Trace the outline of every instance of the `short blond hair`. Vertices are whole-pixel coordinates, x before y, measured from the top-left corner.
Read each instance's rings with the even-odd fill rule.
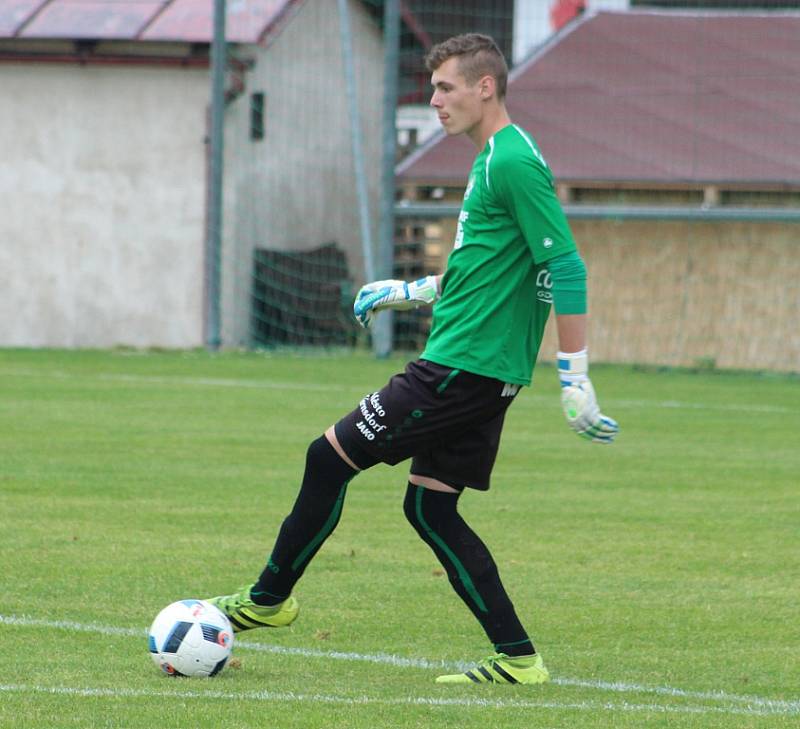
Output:
[[[458,57],[458,69],[470,85],[474,84],[485,75],[490,75],[496,79],[497,99],[504,99],[507,87],[508,69],[504,56],[491,36],[475,33],[470,33],[452,37],[432,47],[425,57],[425,64],[428,71],[433,72],[443,63],[451,57]]]

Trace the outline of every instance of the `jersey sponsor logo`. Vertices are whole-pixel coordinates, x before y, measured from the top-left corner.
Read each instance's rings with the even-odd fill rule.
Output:
[[[460,248],[463,244],[464,234],[463,225],[469,218],[469,211],[461,210],[459,214],[456,233],[454,244],[454,249]]]
[[[463,199],[466,200],[468,199],[474,187],[475,183],[475,175],[470,175],[467,186],[464,193]]]
[[[552,247],[553,245],[553,241],[551,238],[547,237],[543,239],[542,243],[544,248],[548,249]]]
[[[538,273],[536,278],[537,296],[538,299],[546,303],[552,303],[552,281],[550,271],[546,268],[541,268]]]
[[[374,440],[377,435],[387,428],[387,425],[380,423],[380,419],[386,416],[385,408],[381,405],[378,392],[375,392],[370,395],[365,397],[360,401],[359,408],[363,419],[356,424],[357,428],[368,442]]]

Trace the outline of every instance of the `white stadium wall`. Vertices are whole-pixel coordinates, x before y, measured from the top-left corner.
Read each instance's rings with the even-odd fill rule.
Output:
[[[205,124],[208,93],[208,71],[151,67],[5,63],[0,66],[0,195],[0,347],[93,347],[132,346],[191,347],[203,344],[203,279],[205,192]]]

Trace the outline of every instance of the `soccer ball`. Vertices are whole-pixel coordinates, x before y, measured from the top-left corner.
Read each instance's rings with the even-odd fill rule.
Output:
[[[233,643],[233,630],[226,616],[217,608],[208,602],[194,599],[187,599],[170,604],[157,615],[149,631],[149,650],[154,662],[169,676],[215,676],[222,670],[231,654]]]

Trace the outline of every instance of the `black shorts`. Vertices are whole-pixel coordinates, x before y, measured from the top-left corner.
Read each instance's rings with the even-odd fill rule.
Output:
[[[357,408],[334,425],[338,441],[351,460],[363,470],[379,462],[393,465],[412,457],[411,473],[434,478],[456,488],[488,489],[492,470],[497,453],[506,410],[519,390],[519,386],[423,360],[408,363],[404,373],[393,376],[385,387],[364,397]]]

